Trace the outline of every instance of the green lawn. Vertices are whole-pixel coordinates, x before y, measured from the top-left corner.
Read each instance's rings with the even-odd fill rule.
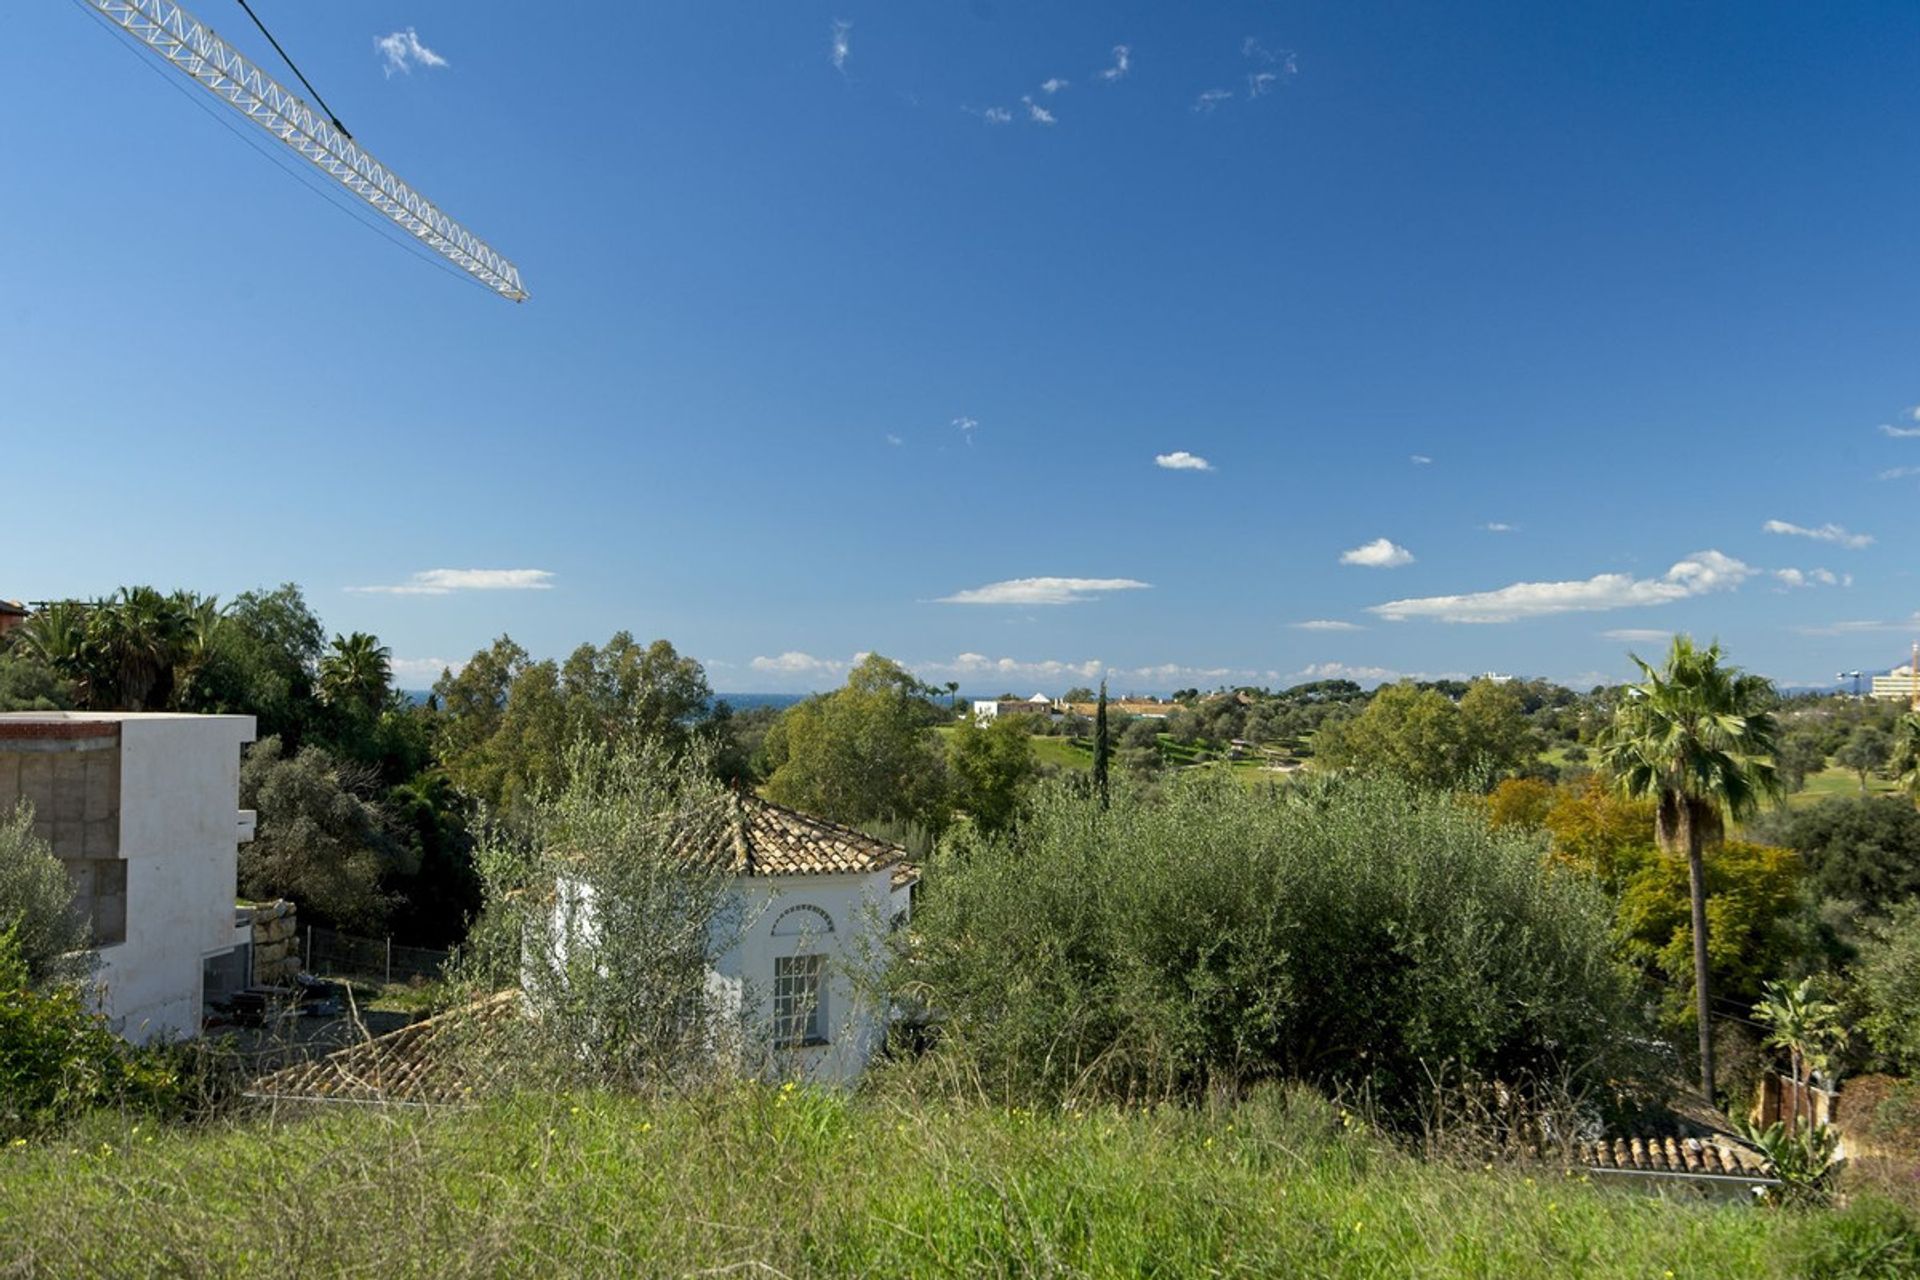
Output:
[[[1914,1220],[1877,1201],[1844,1212],[1782,1212],[1604,1188],[1552,1165],[1459,1168],[1417,1161],[1365,1133],[1332,1105],[1298,1091],[1226,1108],[1037,1112],[880,1093],[853,1097],[743,1086],[732,1091],[656,1102],[604,1094],[530,1095],[453,1113],[349,1108],[258,1117],[191,1131],[99,1122],[51,1142],[0,1150],[0,1275],[69,1276],[856,1276],[1274,1276],[1383,1278],[1584,1277],[1599,1280],[1902,1276],[1920,1267]]]
[[[1850,770],[1839,768],[1829,768],[1819,772],[1807,775],[1805,789],[1790,796],[1789,802],[1796,805],[1812,804],[1829,797],[1858,797],[1861,793],[1859,776]],[[1869,774],[1866,795],[1902,795],[1900,787],[1894,782]]]

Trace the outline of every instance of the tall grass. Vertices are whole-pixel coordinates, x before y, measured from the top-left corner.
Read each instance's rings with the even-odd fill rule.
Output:
[[[504,1098],[475,1111],[444,1113],[359,1108],[257,1118],[202,1130],[84,1126],[54,1144],[0,1150],[0,1276],[634,1276],[720,1274],[773,1276],[952,1276],[1653,1277],[1897,1276],[1917,1264],[1912,1219],[1886,1206],[1809,1216],[1620,1193],[1547,1168],[1458,1171],[1399,1155],[1314,1094],[1267,1091],[1229,1107],[1028,1111],[870,1094],[852,1097],[768,1086],[742,1086],[669,1100],[601,1093]]]

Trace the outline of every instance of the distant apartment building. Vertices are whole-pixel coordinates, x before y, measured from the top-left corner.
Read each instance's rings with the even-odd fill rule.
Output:
[[[4,635],[24,622],[30,616],[30,612],[21,601],[0,599],[0,637]]]
[[[1913,665],[1904,665],[1895,668],[1885,675],[1876,675],[1872,678],[1870,696],[1879,700],[1906,702],[1913,698],[1920,685],[1916,683]]]
[[[75,885],[75,907],[91,924],[100,1006],[118,1032],[135,1041],[198,1034],[204,1001],[247,984],[253,929],[236,907],[238,843],[252,839],[254,814],[237,808],[241,747],[255,737],[254,717],[148,713],[0,712],[0,810],[11,812],[22,799],[33,806],[35,833],[49,842]]]

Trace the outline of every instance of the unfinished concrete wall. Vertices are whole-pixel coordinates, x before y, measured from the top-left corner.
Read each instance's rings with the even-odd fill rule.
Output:
[[[237,809],[240,748],[254,737],[253,717],[128,713],[30,712],[0,714],[0,805],[23,799],[35,805],[35,825],[69,869],[81,907],[93,922],[100,1004],[118,1031],[135,1040],[196,1034],[200,1026],[205,962],[251,944],[253,930],[236,915],[237,843],[250,836],[254,817]]]
[[[127,867],[120,855],[120,728],[116,722],[31,720],[0,724],[0,812],[11,813],[21,801],[32,807],[35,832],[65,865],[75,890],[75,910],[89,920],[95,946],[112,946],[124,941],[127,915]]]

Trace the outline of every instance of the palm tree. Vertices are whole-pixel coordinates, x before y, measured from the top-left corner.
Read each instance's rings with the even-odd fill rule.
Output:
[[[1920,799],[1920,710],[1910,710],[1902,715],[1897,722],[1891,769],[1906,787],[1911,796]]]
[[[200,596],[193,592],[179,591],[173,597],[182,614],[183,627],[175,671],[174,703],[179,709],[198,710],[205,709],[195,705],[196,683],[212,660],[221,632],[225,629],[227,612],[219,603],[217,596]]]
[[[89,679],[93,663],[87,624],[91,606],[75,601],[59,601],[40,607],[9,636],[9,644],[14,650],[43,665],[72,684],[77,702],[83,706],[90,705]]]
[[[1685,635],[1676,636],[1660,670],[1630,654],[1646,679],[1630,687],[1601,739],[1601,760],[1619,787],[1629,796],[1656,800],[1656,841],[1667,853],[1685,852],[1688,860],[1701,1076],[1704,1095],[1712,1101],[1714,1076],[1711,1034],[1704,854],[1722,839],[1726,817],[1746,817],[1781,789],[1770,758],[1775,748],[1776,723],[1770,709],[1776,697],[1770,682],[1725,664],[1718,641],[1701,650]]]
[[[1795,1086],[1794,1112],[1787,1129],[1799,1129],[1799,1104],[1804,1097],[1806,1112],[1805,1129],[1810,1132],[1817,1124],[1811,1086],[1813,1072],[1828,1073],[1835,1053],[1846,1041],[1838,1005],[1823,998],[1811,976],[1790,987],[1783,983],[1767,983],[1763,999],[1755,1008],[1754,1017],[1770,1029],[1765,1043],[1789,1052],[1791,1077]]]
[[[175,664],[184,649],[187,632],[187,616],[178,599],[146,586],[119,589],[115,596],[94,606],[88,617],[88,637],[96,659],[90,678],[89,703],[97,709],[146,710],[168,704],[172,689]]]
[[[378,712],[386,702],[391,675],[390,650],[369,633],[355,632],[346,636],[336,635],[328,651],[321,657],[319,667],[319,690],[322,700],[333,706],[364,711],[370,717]]]

